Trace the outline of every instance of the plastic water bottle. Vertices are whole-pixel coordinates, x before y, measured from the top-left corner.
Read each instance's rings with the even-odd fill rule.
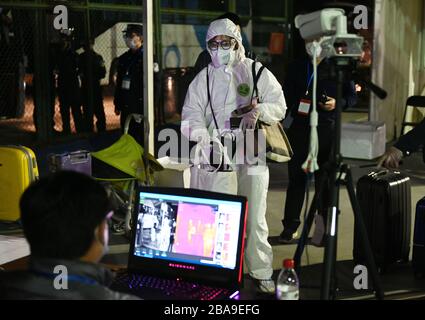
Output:
[[[278,276],[276,290],[276,295],[278,300],[299,300],[299,280],[297,275],[294,269],[294,260],[290,259],[283,260],[283,268]]]

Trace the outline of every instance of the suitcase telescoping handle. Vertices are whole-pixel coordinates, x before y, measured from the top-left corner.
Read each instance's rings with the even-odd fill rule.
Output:
[[[72,152],[69,154],[72,165],[73,164],[84,163],[89,160],[88,159],[90,155],[91,154],[87,151],[85,150],[82,150],[78,151]]]
[[[132,120],[133,120],[140,124],[143,120],[144,126],[143,124],[144,130],[144,144],[143,148],[144,152],[143,155],[143,159],[145,167],[145,170],[146,184],[149,185],[148,173],[149,173],[148,149],[148,146],[150,126],[149,122],[147,118],[140,114],[133,113],[128,116],[127,116],[124,127],[124,134],[128,134],[130,124]]]
[[[389,173],[389,170],[385,169],[382,169],[378,171],[374,171],[369,174],[369,176],[374,177],[372,178],[377,178],[383,176],[384,176]]]

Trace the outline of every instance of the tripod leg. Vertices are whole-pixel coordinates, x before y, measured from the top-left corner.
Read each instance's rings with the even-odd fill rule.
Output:
[[[347,172],[347,189],[350,199],[354,214],[355,222],[357,224],[359,233],[359,238],[366,258],[367,268],[370,271],[375,291],[375,295],[378,300],[383,300],[384,296],[381,285],[375,261],[370,244],[366,230],[360,206],[355,193],[351,171],[348,167]]]
[[[337,271],[337,260],[338,236],[338,232],[336,232],[335,235],[335,249],[333,253],[333,259],[332,270],[331,287],[330,296],[331,300],[336,300],[337,288],[338,284]],[[340,196],[339,198],[340,192],[341,180],[337,178],[336,187],[338,196],[336,199],[336,208],[338,208],[337,212],[338,220],[336,221],[339,221],[340,207]]]
[[[308,239],[308,236],[310,232],[318,206],[317,204],[324,189],[326,182],[327,184],[327,179],[328,175],[325,169],[324,172],[319,183],[319,189],[315,192],[309,211],[305,220],[301,236],[298,242],[296,251],[294,255],[294,261],[297,274],[300,275],[301,260],[304,249]]]
[[[336,169],[333,170],[330,181],[335,181],[331,187],[331,191],[330,193],[331,197],[330,206],[328,212],[326,228],[326,243],[324,255],[324,259],[322,279],[321,298],[323,300],[329,300],[331,296],[330,295],[332,284],[332,277],[334,266],[334,261],[336,253],[336,238],[338,222],[338,210],[337,205],[338,193],[338,189],[336,179]]]
[[[329,176],[331,183],[329,192],[330,196],[326,230],[326,244],[324,256],[324,260],[322,280],[321,299],[324,300],[329,300],[332,283],[332,271],[333,273],[336,251],[336,237],[338,226],[338,197],[339,199],[337,175],[339,172],[341,161],[340,149],[341,145],[341,120],[343,93],[343,85],[345,80],[344,69],[349,65],[349,61],[345,59],[336,59],[335,64],[337,85],[336,106],[335,137],[333,143],[333,149],[330,157],[331,161],[331,170],[329,170]]]
[[[307,242],[309,233],[310,233],[311,227],[314,220],[315,213],[317,210],[317,197],[318,199],[317,192],[314,195],[308,214],[305,221],[304,220],[304,224],[301,236],[298,242],[296,251],[294,257],[295,268],[298,275],[299,276],[300,274],[301,260],[305,246]]]

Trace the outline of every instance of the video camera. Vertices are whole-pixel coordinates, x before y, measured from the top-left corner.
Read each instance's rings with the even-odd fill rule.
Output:
[[[364,41],[363,37],[347,33],[347,18],[343,9],[333,9],[326,9],[303,15],[298,15],[295,19],[295,25],[300,31],[302,38],[308,41],[313,41],[315,40],[321,44],[323,56],[328,58],[335,57],[345,57],[360,58],[362,54],[362,46]]]
[[[347,18],[344,14],[344,9],[326,9],[303,15],[298,15],[295,19],[295,25],[300,31],[302,37],[307,41],[318,41],[322,50],[321,57],[332,58],[351,58],[352,69],[355,70],[359,59],[362,55],[364,38],[356,35],[347,33]],[[366,79],[355,72],[351,75],[355,80],[368,88],[381,99],[387,98],[387,92]]]

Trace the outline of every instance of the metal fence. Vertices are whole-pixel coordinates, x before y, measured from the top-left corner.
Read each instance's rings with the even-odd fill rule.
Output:
[[[34,107],[31,93],[32,79],[31,75],[33,67],[33,50],[34,46],[32,30],[35,20],[35,12],[30,10],[18,9],[10,9],[2,8],[0,15],[0,112],[0,116],[2,120],[2,124],[9,126],[15,126],[19,125],[23,130],[35,132],[32,116]]]
[[[93,50],[102,57],[106,68],[106,75],[101,81],[103,102],[106,118],[106,130],[114,130],[120,128],[119,117],[114,114],[113,94],[115,89],[114,78],[117,58],[127,50],[121,33],[128,23],[142,23],[142,0],[117,1],[111,0],[59,1],[37,0],[35,1],[0,1],[0,135],[2,142],[7,141],[14,142],[7,137],[29,136],[41,141],[50,141],[65,134],[63,116],[60,110],[59,91],[63,91],[58,80],[58,66],[65,61],[60,48],[62,43],[61,32],[54,27],[54,22],[58,15],[53,9],[59,5],[65,5],[68,10],[68,27],[73,29],[71,47],[76,56],[81,57],[84,45],[94,40]],[[278,55],[267,55],[271,33],[289,33],[287,26],[291,14],[290,10],[292,1],[279,1],[278,11],[268,10],[276,16],[268,17],[257,17],[252,9],[261,8],[258,1],[227,0],[223,1],[200,0],[196,1],[178,1],[154,0],[155,15],[154,20],[155,58],[160,66],[155,85],[155,126],[161,125],[166,122],[178,122],[181,109],[186,91],[192,76],[190,71],[196,60],[197,55],[204,49],[204,39],[209,21],[228,10],[240,13],[244,30],[256,39],[255,43],[248,39],[249,45],[259,52],[259,58],[275,72],[278,77],[283,71],[283,61],[288,61],[290,46]],[[71,87],[67,91],[68,96],[72,97],[81,108],[84,91],[81,87]],[[76,130],[72,113],[69,109],[70,119],[70,135],[76,135]],[[89,119],[93,110],[93,98],[89,100]],[[86,88],[87,92],[92,92],[93,88]],[[95,124],[92,132],[97,131]]]

